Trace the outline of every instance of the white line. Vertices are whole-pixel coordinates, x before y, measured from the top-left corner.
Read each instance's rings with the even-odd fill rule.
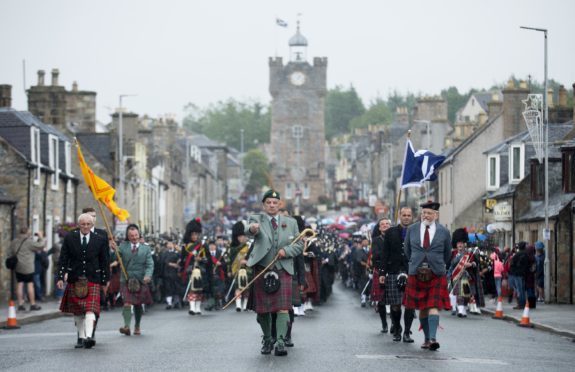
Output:
[[[356,358],[360,359],[383,360],[420,360],[442,362],[452,362],[467,363],[478,364],[501,365],[506,365],[509,364],[501,360],[489,359],[469,358],[447,357],[436,356],[438,357],[431,356],[427,357],[419,355],[394,355],[390,354],[386,355],[382,354],[375,354],[373,355],[356,355]]]

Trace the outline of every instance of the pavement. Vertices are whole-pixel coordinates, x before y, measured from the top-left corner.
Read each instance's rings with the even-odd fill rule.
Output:
[[[529,317],[534,329],[546,331],[555,334],[575,339],[575,305],[561,304],[553,304],[537,303],[536,308],[529,310]],[[39,303],[42,309],[38,311],[17,311],[17,317],[18,325],[24,325],[64,316],[59,310],[59,302],[54,299]],[[523,314],[523,310],[513,310],[514,303],[509,304],[505,298],[503,304],[503,319],[495,319],[492,321],[507,321],[517,323],[521,321]],[[8,306],[6,302],[0,300],[0,329],[5,326],[8,315]],[[486,300],[486,307],[482,308],[482,313],[486,316],[491,316],[495,314],[497,301]],[[26,307],[28,310],[29,306],[27,303]]]
[[[546,331],[555,334],[567,337],[573,338],[575,343],[575,305],[563,304],[553,304],[537,303],[535,308],[530,308],[528,313],[530,321],[534,329]],[[522,320],[524,310],[514,310],[515,303],[508,303],[507,299],[503,299],[503,319],[495,319],[492,321],[501,321],[503,320],[518,323]],[[491,316],[495,314],[497,303],[498,302],[486,299],[486,307],[481,309],[484,315]]]
[[[59,301],[52,299],[48,299],[42,302],[37,302],[37,304],[41,306],[41,310],[29,311],[30,304],[25,304],[26,311],[17,311],[16,315],[17,321],[19,326],[30,324],[50,319],[53,319],[64,315],[59,310]],[[8,316],[9,307],[7,302],[1,299],[0,304],[0,330],[6,325]]]

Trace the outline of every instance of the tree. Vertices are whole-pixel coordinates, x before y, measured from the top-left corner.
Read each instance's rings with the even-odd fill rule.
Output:
[[[367,111],[362,115],[353,119],[351,123],[352,129],[359,128],[365,128],[371,125],[387,125],[391,123],[393,118],[393,115],[387,104],[387,102],[380,98],[377,98],[371,105]]]
[[[258,149],[252,149],[245,154],[243,161],[245,171],[250,172],[250,178],[245,188],[246,191],[251,194],[259,193],[262,187],[269,184],[269,177],[270,177],[268,160],[264,154]]]
[[[460,94],[456,87],[452,86],[445,90],[445,89],[441,91],[441,96],[446,100],[448,108],[448,121],[454,124],[457,111],[465,105],[471,95],[478,91],[472,88],[468,93],[464,94]]]
[[[325,119],[325,130],[326,138],[330,139],[338,135],[349,133],[351,120],[365,113],[365,108],[355,89],[352,85],[348,90],[344,90],[341,86],[337,86],[333,89],[329,90],[326,98]]]
[[[271,118],[268,108],[259,103],[244,103],[230,99],[225,102],[221,101],[215,104],[211,104],[205,109],[199,109],[195,104],[188,104],[185,108],[187,114],[183,120],[184,126],[196,133],[203,134],[212,139],[226,144],[239,150],[241,149],[241,131],[243,128],[244,145],[244,149],[248,150],[256,147],[258,143],[268,143],[270,138]]]

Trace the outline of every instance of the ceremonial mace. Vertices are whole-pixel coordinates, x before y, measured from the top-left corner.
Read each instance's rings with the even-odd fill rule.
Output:
[[[232,303],[243,294],[243,292],[247,290],[256,280],[270,269],[279,259],[279,252],[269,265],[268,265],[256,276],[236,295],[221,309],[224,310]],[[305,237],[313,237],[317,234],[310,228],[306,228],[288,245],[293,245],[299,240]]]

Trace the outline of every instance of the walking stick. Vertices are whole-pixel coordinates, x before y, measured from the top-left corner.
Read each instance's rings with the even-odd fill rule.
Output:
[[[372,278],[368,279],[368,280],[361,293],[361,295],[365,295],[364,294],[369,285],[373,280],[373,275]]]
[[[236,281],[236,277],[234,277],[234,278],[227,293],[225,297],[226,302],[229,297],[231,293],[233,288]]]

